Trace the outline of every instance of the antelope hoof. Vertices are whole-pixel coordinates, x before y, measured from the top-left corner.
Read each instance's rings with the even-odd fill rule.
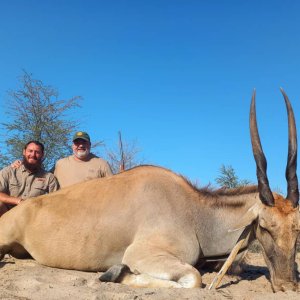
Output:
[[[123,264],[117,264],[108,269],[106,272],[99,277],[99,280],[103,282],[117,282],[117,283],[121,281],[124,274],[127,273],[131,273],[129,268],[127,265]]]

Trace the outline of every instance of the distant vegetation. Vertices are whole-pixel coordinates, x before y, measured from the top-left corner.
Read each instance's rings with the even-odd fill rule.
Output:
[[[240,180],[236,174],[235,170],[234,169],[231,165],[225,166],[226,165],[222,165],[219,171],[220,174],[219,175],[215,180],[217,184],[221,187],[228,188],[235,188],[252,184],[249,180],[246,179]]]

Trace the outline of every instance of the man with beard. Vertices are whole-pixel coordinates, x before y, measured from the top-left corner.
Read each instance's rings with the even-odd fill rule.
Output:
[[[103,159],[98,157],[90,152],[91,147],[91,143],[89,135],[85,132],[80,131],[74,134],[73,141],[72,149],[74,154],[62,159],[58,160],[55,166],[54,174],[58,180],[60,187],[63,188],[77,183],[95,178],[103,177],[112,175],[112,171],[108,163]]]
[[[6,167],[0,171],[0,216],[13,207],[17,205],[22,201],[28,198],[34,197],[55,191],[59,188],[57,180],[53,174],[44,170],[42,166],[42,163],[44,155],[44,145],[38,141],[29,141],[25,146],[23,150],[23,160],[21,165],[17,168],[10,166]]]

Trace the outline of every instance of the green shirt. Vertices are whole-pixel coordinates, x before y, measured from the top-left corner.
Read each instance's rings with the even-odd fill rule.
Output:
[[[0,191],[14,197],[20,197],[23,199],[25,199],[42,195],[58,190],[59,185],[57,180],[53,174],[42,169],[36,173],[32,173],[25,168],[23,164],[18,168],[13,168],[10,166],[6,167],[0,171]]]

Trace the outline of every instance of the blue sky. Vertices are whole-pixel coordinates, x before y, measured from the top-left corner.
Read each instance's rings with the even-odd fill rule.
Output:
[[[104,140],[108,146],[116,143],[118,130],[122,130],[123,138],[128,141],[136,140],[146,162],[166,167],[184,175],[201,185],[214,184],[222,164],[233,166],[240,178],[256,182],[254,161],[251,150],[248,119],[252,90],[257,89],[257,114],[262,143],[268,162],[268,173],[271,186],[286,192],[285,171],[287,152],[287,118],[283,99],[278,88],[283,87],[290,99],[297,119],[299,115],[300,77],[300,34],[299,1],[272,1],[254,0],[250,1],[128,0],[93,1],[65,0],[42,1],[32,0],[11,0],[0,2],[0,81],[1,121],[5,120],[4,109],[7,90],[16,88],[23,69],[59,90],[61,98],[69,98],[76,95],[83,96],[82,107],[73,114],[82,124],[82,129],[89,132],[93,140]]]

